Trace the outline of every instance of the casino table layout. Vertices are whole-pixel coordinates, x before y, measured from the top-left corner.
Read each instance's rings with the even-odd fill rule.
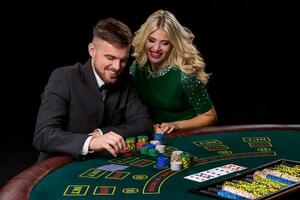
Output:
[[[64,200],[75,199],[85,200],[92,199],[146,199],[190,199],[214,199],[209,196],[191,193],[189,189],[212,183],[276,160],[281,159],[300,161],[300,125],[242,125],[238,126],[215,126],[187,132],[179,132],[165,139],[166,151],[163,155],[170,157],[172,151],[179,150],[189,153],[193,159],[193,163],[191,167],[177,171],[172,171],[169,166],[162,169],[156,168],[156,157],[134,153],[130,156],[120,156],[115,158],[108,154],[103,154],[81,161],[72,161],[69,157],[63,156],[54,157],[33,166],[22,172],[7,183],[0,192],[0,199]],[[233,164],[246,167],[246,169],[232,173],[202,182],[191,181],[183,177],[213,168],[220,167],[228,164]],[[102,170],[97,168],[108,164],[125,165],[129,168],[117,171]],[[293,189],[299,192],[299,186]]]

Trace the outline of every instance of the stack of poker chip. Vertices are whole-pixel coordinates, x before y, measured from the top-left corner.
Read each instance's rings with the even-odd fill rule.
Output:
[[[285,184],[290,185],[295,183],[299,183],[300,181],[300,177],[292,176],[288,174],[286,174],[282,172],[277,170],[271,169],[266,168],[261,171],[259,171],[259,170],[254,173],[254,176],[261,176],[269,179],[275,181]]]
[[[250,183],[243,180],[239,180],[235,182],[237,185],[239,187],[244,190],[249,192],[255,195],[260,197],[265,196],[272,193],[277,191],[279,189],[274,188],[269,185],[265,185],[257,182],[258,181],[254,181]]]
[[[181,158],[182,165],[184,169],[191,167],[192,163],[192,161],[190,155],[187,153],[183,153],[181,154],[180,155],[180,160]]]
[[[142,135],[141,136],[137,136],[138,141],[136,142],[143,142],[148,143],[148,136]]]
[[[233,193],[223,189],[212,188],[208,188],[209,191],[214,193],[221,197],[225,198],[226,199],[244,200],[248,200],[249,198],[244,197]],[[248,195],[251,196],[251,194]]]
[[[285,186],[279,185],[275,182],[270,180],[264,180],[264,178],[260,178],[249,181],[241,180],[239,180],[225,181],[223,185],[222,186],[222,190],[250,199],[254,199],[266,196],[277,191],[283,187]]]
[[[300,165],[295,165],[297,166],[292,167],[285,165],[281,164],[279,165],[275,165],[274,168],[276,170],[281,171],[285,173],[289,174],[293,176],[300,176]]]
[[[161,144],[163,144],[164,136],[164,134],[159,132],[158,132],[154,134],[154,140],[160,141],[158,142]]]
[[[147,145],[148,151],[147,155],[148,154],[150,156],[154,157],[158,156],[158,151],[154,148],[157,147],[153,144],[149,144]]]
[[[128,150],[128,151],[133,152],[137,151],[136,150],[136,141],[135,137],[129,137],[131,138],[127,138],[126,141],[126,146]]]
[[[165,150],[166,146],[161,144],[158,144],[158,146],[157,144],[155,148],[159,151],[158,152],[162,154],[163,153],[165,153]]]
[[[147,145],[148,143],[148,136],[142,135],[143,136],[138,136],[137,139],[136,146],[136,150],[139,151],[141,147]]]
[[[155,149],[156,146],[155,145],[150,143],[151,144],[147,144],[146,147],[149,149]]]
[[[286,184],[281,183],[274,181],[271,180],[260,176],[256,176],[255,178],[254,176],[254,180],[257,184],[264,185],[267,187],[273,188],[277,190],[281,189],[287,186]]]
[[[254,199],[264,196],[260,193],[263,191],[257,191],[253,190],[250,186],[249,188],[248,185],[243,184],[240,182],[241,183],[236,183],[228,181],[225,181],[222,186],[222,189],[229,192],[249,199]]]
[[[274,166],[273,170],[277,172],[279,172],[283,174],[287,177],[287,179],[295,182],[298,183],[300,182],[300,169],[299,165],[297,165],[293,167],[291,167],[281,164],[282,165],[278,165]]]
[[[217,194],[222,197],[226,198],[235,197],[238,199],[254,199],[258,198],[257,196],[249,192],[243,190],[237,187],[235,187],[233,183],[226,181],[225,181],[223,185],[222,185],[220,190],[219,190]]]
[[[243,193],[245,192],[238,190],[240,189],[233,188],[229,186],[223,186],[223,187],[218,185],[216,188],[209,187],[208,190],[208,191],[226,199],[244,200],[254,199],[255,197],[255,196],[249,193]],[[237,194],[237,193],[241,193],[243,196]]]
[[[161,169],[166,168],[168,166],[169,158],[165,156],[159,156],[158,158],[157,156],[156,164],[156,168]]]
[[[141,147],[140,148],[139,150],[140,154],[148,155],[154,157],[158,156],[159,154],[158,150],[155,149],[155,145],[153,144],[149,144],[145,145]]]
[[[173,151],[171,155],[171,159],[170,163],[171,165],[171,169],[172,171],[176,171],[181,170],[182,164],[181,160],[180,155],[183,154],[183,151]]]
[[[142,148],[141,146],[139,150],[140,154],[148,155],[148,147],[147,146],[142,146]]]
[[[148,149],[148,155],[154,157],[155,157],[159,155],[158,151],[155,149]]]
[[[160,144],[162,143],[158,140],[152,140],[151,139],[150,144],[154,144],[155,146]]]

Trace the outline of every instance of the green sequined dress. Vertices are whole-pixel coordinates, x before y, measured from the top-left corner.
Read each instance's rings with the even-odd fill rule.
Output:
[[[166,66],[157,71],[152,71],[150,65],[147,65],[141,69],[135,60],[130,67],[130,73],[134,80],[137,89],[144,103],[145,103],[152,118],[155,123],[168,122],[189,119],[199,114],[205,113],[212,108],[212,102],[203,83],[197,77],[188,75],[177,68],[170,66]]]

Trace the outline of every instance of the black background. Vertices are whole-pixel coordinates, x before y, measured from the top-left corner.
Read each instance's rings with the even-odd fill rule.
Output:
[[[72,1],[68,4],[41,1],[32,5],[28,3],[14,3],[1,9],[7,9],[5,14],[1,14],[2,30],[1,61],[1,96],[2,104],[0,185],[1,186],[15,175],[33,164],[37,157],[37,153],[32,146],[32,140],[37,113],[40,102],[40,96],[52,70],[59,67],[77,62],[85,62],[88,58],[87,46],[92,37],[92,28],[100,18],[113,17],[126,23],[133,31],[137,30],[150,14],[159,9],[165,9],[171,11],[183,25],[191,29],[195,36],[195,43],[202,54],[207,64],[207,72],[213,74],[207,87],[218,113],[219,120],[218,125],[259,124],[299,124],[300,117],[298,73],[298,51],[296,30],[298,25],[295,6],[285,3],[276,4],[272,1],[254,0],[219,1],[215,0],[171,1],[154,1],[110,1],[84,2]]]

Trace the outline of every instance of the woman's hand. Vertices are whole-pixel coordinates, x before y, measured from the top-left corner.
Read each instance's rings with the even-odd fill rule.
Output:
[[[168,123],[164,123],[157,125],[154,126],[154,128],[155,132],[158,132],[155,129],[160,130],[160,132],[164,133],[165,134],[169,134],[174,131],[179,130],[180,130],[180,126],[175,122],[172,122]],[[156,126],[158,127],[155,127]]]

